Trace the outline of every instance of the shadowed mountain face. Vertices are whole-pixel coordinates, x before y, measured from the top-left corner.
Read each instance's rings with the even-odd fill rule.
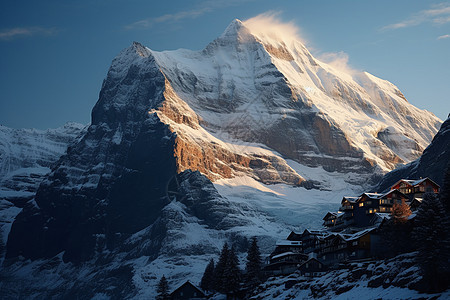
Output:
[[[388,189],[399,180],[403,178],[410,179],[415,179],[428,177],[441,186],[442,186],[444,176],[446,168],[450,167],[450,117],[443,124],[431,143],[423,152],[422,156],[418,159],[385,175],[378,186],[376,190],[383,191]]]
[[[173,151],[175,136],[159,119],[155,114],[149,114],[148,109],[161,103],[164,84],[164,78],[159,70],[150,63],[148,68],[137,69],[132,66],[125,70],[115,68],[140,56],[132,49],[127,49],[120,58],[115,60],[103,85],[99,100],[92,112],[92,124],[83,138],[68,150],[48,177],[42,183],[36,194],[35,201],[29,203],[19,215],[12,227],[7,248],[7,257],[23,256],[33,258],[53,256],[65,250],[64,259],[72,261],[86,260],[92,256],[96,248],[103,245],[114,246],[121,235],[134,233],[150,225],[159,217],[161,209],[167,204],[166,187],[168,182],[175,174],[176,169]],[[138,87],[131,94],[126,96],[127,102],[121,101],[131,85]]]

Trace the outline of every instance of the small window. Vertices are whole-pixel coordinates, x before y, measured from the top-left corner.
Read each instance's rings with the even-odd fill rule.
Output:
[[[359,202],[359,207],[363,207],[364,205],[364,203],[362,201],[360,204]]]

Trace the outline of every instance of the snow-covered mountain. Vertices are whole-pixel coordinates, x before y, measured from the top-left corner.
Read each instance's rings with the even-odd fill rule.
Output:
[[[188,116],[194,115],[209,133],[224,141],[223,137],[262,144],[284,156],[310,167],[323,166],[326,170],[344,172],[354,171],[366,175],[369,170],[379,174],[393,169],[396,164],[407,162],[418,157],[437,131],[441,121],[431,113],[420,110],[408,103],[397,87],[370,74],[361,72],[345,73],[314,58],[302,43],[292,37],[282,39],[236,20],[229,25],[223,34],[200,52],[184,50],[157,52],[141,47],[140,54],[153,58],[175,92],[195,113],[189,112]],[[180,120],[163,110],[161,114],[166,116],[176,132],[182,132],[183,128],[177,125]],[[196,167],[181,161],[180,165],[184,167]],[[226,172],[218,172],[223,177],[228,177]],[[146,64],[145,59],[141,59],[140,63]]]
[[[65,152],[69,144],[75,142],[77,137],[83,133],[84,125],[73,123],[67,123],[63,126],[55,129],[44,130],[30,129],[14,129],[3,126],[0,126],[0,262],[2,261],[5,253],[5,247],[10,228],[15,218],[27,201],[33,198],[40,183],[46,175],[50,172],[51,168],[56,162]]]
[[[16,218],[9,235],[1,287],[12,296],[16,291],[14,283],[24,283],[39,273],[41,279],[28,285],[25,292],[31,295],[38,290],[41,297],[48,298],[65,290],[69,295],[127,297],[151,297],[157,279],[164,273],[173,284],[190,277],[198,278],[210,257],[215,256],[226,239],[239,251],[246,248],[248,236],[258,236],[263,251],[269,251],[275,240],[286,235],[290,229],[320,225],[322,214],[336,205],[345,194],[358,193],[397,165],[417,158],[436,133],[441,121],[431,113],[417,109],[408,102],[394,85],[367,73],[342,71],[316,59],[295,36],[278,37],[269,31],[261,31],[252,24],[234,20],[223,34],[201,51],[182,50],[157,52],[135,42],[114,59],[103,84],[98,101],[93,109],[91,125],[58,161],[40,185],[34,198],[26,203]]]

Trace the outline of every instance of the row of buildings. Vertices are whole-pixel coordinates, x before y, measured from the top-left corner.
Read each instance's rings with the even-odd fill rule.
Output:
[[[393,206],[405,202],[410,208],[414,212],[421,203],[424,193],[439,193],[439,186],[429,178],[410,180],[403,179],[394,184],[388,192],[382,193],[364,193],[357,197],[343,197],[340,208],[338,212],[328,212],[323,219],[324,230],[305,230],[301,233],[291,232],[286,239],[278,242],[274,251],[266,260],[265,269],[266,273],[270,275],[287,274],[298,271],[307,276],[315,276],[325,272],[327,268],[335,266],[342,262],[350,260],[366,259],[379,256],[383,250],[382,241],[379,230],[382,221],[390,218]],[[415,217],[413,212],[410,218]]]

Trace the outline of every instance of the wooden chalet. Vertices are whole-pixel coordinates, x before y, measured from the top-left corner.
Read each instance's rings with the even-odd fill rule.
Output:
[[[301,235],[294,232],[291,232],[287,239],[276,242],[276,247],[269,257],[264,268],[266,273],[273,275],[285,274],[289,274],[294,272],[299,268],[297,267],[307,259],[307,255],[303,254],[303,250],[302,246]]]
[[[440,188],[439,185],[427,177],[427,178],[420,179],[416,180],[402,179],[395,183],[391,188],[391,190],[397,189],[402,193],[408,196],[410,201],[412,201],[416,198],[422,198],[424,193],[439,193]]]
[[[354,224],[354,209],[359,198],[360,197],[352,197],[344,196],[341,202],[341,206],[338,210],[344,214],[340,217],[338,221],[338,226],[339,224],[341,228],[342,227],[350,226]]]
[[[325,235],[329,235],[326,232],[317,230],[311,230],[305,229],[301,236],[301,238],[303,253],[307,254],[313,252],[317,249],[317,247],[319,244],[319,238],[321,238]]]
[[[318,256],[325,265],[334,265],[345,260],[365,259],[371,256],[377,246],[378,239],[374,238],[376,232],[375,228],[370,228],[350,234],[341,234],[343,233],[332,234],[322,239],[317,252]]]
[[[399,191],[397,190],[390,190],[389,192],[381,194],[379,193],[364,193],[359,197],[354,206],[353,213],[355,227],[366,227],[374,224],[374,220],[376,220],[375,213],[390,213],[392,210],[392,206],[396,203],[400,204],[403,201],[407,201],[408,197]]]
[[[171,299],[176,300],[186,300],[205,299],[207,298],[204,292],[199,288],[193,284],[188,280],[176,289],[170,294]]]
[[[302,253],[286,252],[271,256],[268,264],[264,266],[264,270],[266,274],[273,275],[285,275],[290,274],[298,270],[299,266],[308,259],[307,255]]]
[[[312,257],[313,258],[310,258],[302,264],[298,268],[301,274],[305,276],[311,277],[323,275],[327,269],[324,263],[317,259]]]
[[[413,211],[421,204],[423,194],[428,192],[439,193],[439,186],[428,178],[417,180],[409,180],[403,179],[394,184],[388,192],[382,193],[364,193],[357,197],[343,197],[340,208],[338,212],[328,212],[323,219],[323,225],[328,230],[310,230],[306,229],[301,233],[291,232],[286,240],[278,242],[275,249],[266,261],[265,271],[270,275],[288,274],[298,270],[306,276],[314,276],[323,271],[326,266],[332,266],[346,260],[352,260],[365,259],[382,255],[386,251],[379,233],[379,229],[391,216],[393,205],[404,202],[408,204]]]
[[[324,221],[323,226],[330,228],[338,226],[342,224],[340,216],[344,214],[343,212],[328,212],[324,218],[323,219]]]

